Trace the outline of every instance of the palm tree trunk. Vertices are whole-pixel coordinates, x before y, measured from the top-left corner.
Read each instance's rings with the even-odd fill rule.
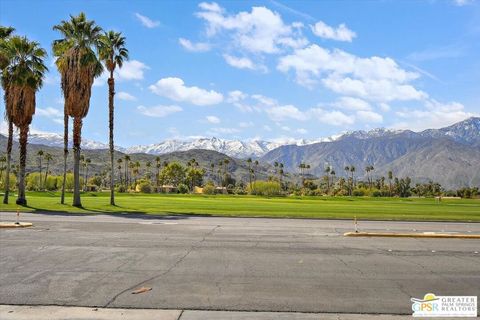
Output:
[[[19,139],[20,149],[20,164],[19,173],[18,192],[18,196],[15,204],[22,205],[26,205],[27,201],[25,195],[25,172],[26,162],[27,148],[28,130],[28,126],[20,127],[20,135]]]
[[[63,179],[62,183],[61,200],[61,204],[64,204],[65,196],[66,177],[67,169],[68,148],[68,131],[69,117],[65,110],[64,117],[64,155],[63,153],[64,158]]]
[[[110,156],[111,172],[114,173],[114,97],[115,91],[114,86],[113,69],[110,74],[110,78],[108,79],[109,91],[109,140]],[[115,205],[114,194],[114,176],[115,175],[111,174],[110,185],[110,205]]]
[[[39,191],[42,191],[42,162],[41,157],[43,156],[39,156]]]
[[[81,207],[80,188],[80,163],[81,141],[82,118],[78,117],[74,117],[73,140],[74,162],[74,185],[73,206]]]
[[[45,189],[46,186],[48,173],[49,165],[49,160],[47,159],[46,169],[45,173],[44,184],[43,183]]]
[[[6,169],[5,186],[5,190],[3,202],[4,204],[8,204],[9,196],[10,173],[11,161],[11,156],[13,141],[13,125],[12,121],[8,121],[8,131],[7,152],[7,165]]]

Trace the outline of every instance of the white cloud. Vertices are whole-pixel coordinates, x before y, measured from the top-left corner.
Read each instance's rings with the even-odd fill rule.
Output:
[[[314,108],[310,110],[311,114],[316,117],[316,119],[323,123],[330,125],[339,126],[351,125],[354,124],[355,120],[354,116],[349,116],[340,111],[327,111],[320,108]]]
[[[145,116],[162,118],[174,113],[179,112],[183,110],[180,106],[172,105],[166,105],[168,106],[161,105],[150,107],[146,107],[142,105],[141,105],[137,107],[138,111]]]
[[[142,15],[138,13],[135,13],[136,18],[142,23],[142,25],[148,28],[155,28],[159,26],[160,24],[160,22],[159,21],[155,21],[146,16]]]
[[[207,27],[207,36],[212,37],[223,31],[231,31],[230,38],[233,45],[252,53],[262,53],[270,54],[279,52],[283,48],[296,48],[305,46],[308,42],[301,34],[298,24],[289,25],[284,23],[281,17],[278,13],[272,11],[265,7],[252,7],[251,12],[243,11],[233,15],[226,14],[224,10],[216,3],[201,3],[199,6],[201,11],[196,13],[196,16],[206,21]]]
[[[117,68],[116,71],[117,77],[121,79],[128,80],[142,80],[144,77],[144,70],[146,70],[150,68],[142,62],[141,62],[137,60],[131,60],[129,61],[125,61],[123,64],[122,68]]]
[[[63,119],[64,114],[63,113],[61,110],[50,107],[45,108],[41,108],[37,107],[35,111],[35,114],[39,116],[52,117],[60,117]]]
[[[264,125],[263,128],[265,131],[270,131],[268,132],[272,131],[272,128],[269,126],[267,125]]]
[[[220,123],[221,121],[218,117],[214,116],[206,116],[206,119],[209,123],[216,124]]]
[[[215,134],[232,134],[240,132],[240,130],[235,128],[230,128],[216,127],[218,128],[213,128],[209,131]]]
[[[329,26],[322,21],[318,21],[315,25],[310,26],[313,33],[317,36],[322,38],[335,40],[340,41],[345,41],[350,42],[356,37],[356,33],[349,29],[345,24],[341,24],[336,28]]]
[[[475,113],[467,112],[462,104],[457,102],[442,103],[432,99],[426,101],[423,109],[405,109],[402,111],[397,111],[396,114],[401,120],[394,124],[392,127],[400,129],[421,130],[432,128],[440,128],[448,126],[473,116],[480,116],[480,113]]]
[[[291,128],[287,126],[281,126],[280,128],[284,131],[290,132],[291,130]]]
[[[251,122],[240,122],[239,125],[240,128],[244,128],[253,127],[254,125],[254,123],[250,121]]]
[[[226,54],[223,55],[223,56],[225,60],[229,65],[239,69],[249,69],[253,70],[260,69],[264,70],[267,69],[263,66],[258,66],[253,63],[252,60],[246,57],[237,57]]]
[[[263,105],[268,106],[272,106],[277,105],[277,101],[271,98],[259,94],[255,94],[251,96],[251,97]]]
[[[474,0],[453,0],[453,3],[458,6],[463,6],[473,3]]]
[[[389,104],[385,103],[380,103],[379,106],[382,111],[387,112],[391,110],[391,108]]]
[[[339,49],[329,50],[314,44],[306,48],[295,50],[294,53],[280,58],[277,69],[286,73],[293,69],[295,73],[297,83],[312,88],[320,79],[325,87],[337,93],[359,97],[369,100],[384,102],[395,100],[417,100],[426,98],[427,94],[414,88],[409,82],[419,77],[418,73],[404,70],[391,58],[383,58],[374,56],[369,58],[361,58]]]
[[[369,103],[363,100],[358,98],[348,97],[340,97],[333,105],[338,108],[348,110],[371,110],[371,107]]]
[[[307,134],[308,132],[307,130],[303,128],[300,128],[296,130],[297,133],[302,134]]]
[[[134,101],[138,99],[134,96],[126,92],[121,91],[116,94],[119,99],[121,100],[130,101]]]
[[[270,108],[265,110],[267,114],[272,120],[277,121],[282,121],[290,119],[298,120],[302,121],[307,120],[307,116],[301,111],[296,107],[292,105],[285,105],[281,106],[274,106]]]
[[[385,101],[385,102],[397,100],[401,101],[414,100],[421,100],[427,98],[428,96],[425,92],[417,90],[412,86],[408,84],[399,84],[395,82],[383,79],[384,80],[378,80],[368,79],[364,80],[358,79],[353,79],[349,77],[341,78],[334,76],[321,80],[325,87],[337,93],[351,95],[375,101]]]
[[[235,91],[230,91],[228,94],[227,102],[229,103],[233,103],[241,101],[247,98],[248,96],[248,95],[239,90],[233,90]]]
[[[193,43],[190,40],[182,38],[179,38],[179,42],[182,47],[189,51],[194,52],[205,52],[210,50],[211,48],[209,44],[201,42]]]
[[[192,104],[201,106],[217,104],[223,102],[223,95],[213,90],[206,90],[195,86],[187,87],[182,79],[174,77],[170,77],[161,79],[149,87],[152,92],[158,95],[163,96],[175,101],[188,102]]]
[[[365,122],[372,123],[382,123],[383,121],[383,116],[373,111],[369,111],[361,110],[356,112],[357,118]]]

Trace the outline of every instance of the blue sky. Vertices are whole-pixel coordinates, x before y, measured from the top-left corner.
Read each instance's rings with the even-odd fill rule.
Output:
[[[223,1],[213,2],[185,1],[16,1],[2,0],[0,4],[0,24],[14,26],[18,33],[40,42],[49,52],[48,64],[50,69],[45,85],[37,95],[37,112],[32,125],[32,131],[62,133],[63,105],[59,82],[51,54],[51,42],[60,36],[51,27],[70,15],[83,11],[104,29],[120,31],[126,36],[131,59],[117,75],[116,116],[116,144],[124,146],[155,143],[170,138],[185,139],[200,136],[213,136],[229,139],[261,139],[270,140],[315,139],[332,135],[343,131],[381,127],[420,130],[426,128],[445,126],[480,113],[480,3],[474,0],[346,1]],[[84,120],[83,136],[88,139],[104,142],[108,141],[107,111],[107,88],[104,76],[95,82],[89,115]]]

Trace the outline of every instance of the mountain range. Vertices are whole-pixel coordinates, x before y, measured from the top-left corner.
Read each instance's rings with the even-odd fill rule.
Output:
[[[415,132],[408,130],[395,130],[377,129],[366,132],[358,131],[347,133],[338,138],[334,141],[317,143],[301,146],[291,145],[278,147],[261,157],[261,161],[269,163],[283,162],[287,171],[298,171],[299,163],[305,163],[311,166],[310,173],[317,176],[321,176],[327,167],[332,167],[338,175],[345,176],[344,166],[353,166],[357,169],[356,176],[362,178],[364,174],[364,168],[371,165],[375,168],[373,176],[386,176],[388,171],[392,171],[397,177],[411,176],[414,182],[426,182],[430,180],[437,182],[448,188],[456,188],[466,186],[480,186],[480,118],[473,117],[448,127]]]
[[[356,166],[356,177],[363,178],[365,166],[374,165],[373,177],[386,176],[388,171],[393,171],[394,175],[401,177],[410,176],[414,182],[425,182],[431,180],[441,183],[445,188],[456,188],[466,186],[480,186],[480,117],[473,117],[447,127],[439,129],[430,129],[419,132],[407,130],[374,129],[369,131],[359,131],[347,132],[340,135],[315,141],[305,140],[282,142],[226,140],[217,138],[200,138],[187,141],[177,140],[168,140],[157,144],[125,148],[117,147],[116,159],[130,153],[134,161],[147,162],[154,162],[155,156],[160,154],[162,161],[170,161],[175,159],[185,162],[194,157],[208,172],[210,163],[216,163],[226,157],[230,160],[233,176],[238,179],[248,181],[248,165],[244,159],[251,157],[259,159],[260,164],[258,168],[259,178],[265,177],[273,172],[272,166],[275,161],[283,163],[287,172],[298,173],[299,163],[309,164],[311,168],[308,173],[320,177],[327,166],[332,167],[339,176],[345,176],[344,166]],[[57,173],[61,172],[63,138],[60,134],[31,134],[29,140],[29,156],[41,149],[54,155],[51,170]],[[92,159],[91,172],[99,172],[105,169],[108,157],[107,145],[99,142],[84,140],[82,153]],[[36,170],[36,157],[28,156],[28,170]],[[5,150],[6,137],[0,135],[0,149]],[[19,153],[15,150],[13,155],[15,160]]]

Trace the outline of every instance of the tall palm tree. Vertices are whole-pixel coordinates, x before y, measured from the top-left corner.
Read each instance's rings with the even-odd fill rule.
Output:
[[[159,179],[161,164],[161,160],[159,156],[158,155],[155,159],[156,163],[156,185],[158,188],[159,184]]]
[[[46,186],[48,173],[50,161],[53,160],[53,156],[49,153],[46,153],[44,157],[46,161],[46,168],[44,182],[44,189]]]
[[[8,123],[8,134],[6,156],[6,168],[5,187],[3,203],[8,204],[10,185],[9,187],[10,181],[11,155],[13,143],[13,123],[10,115],[7,108],[5,108],[5,118]],[[2,49],[4,45],[3,43],[7,41],[15,29],[11,27],[0,26],[0,71],[2,79],[2,85],[3,87],[3,70],[8,66],[9,62],[9,58],[6,54]],[[5,92],[6,88],[2,87]]]
[[[128,177],[129,167],[129,162],[131,159],[132,158],[128,155],[126,155],[124,156],[125,162],[125,179],[126,189],[128,189],[129,181]]]
[[[90,163],[91,165],[91,159],[89,158],[85,158],[83,163],[85,171],[84,172],[85,176],[84,181],[84,191],[87,191],[88,172],[88,167]]]
[[[146,173],[145,175],[148,180],[150,180],[151,176],[150,167],[151,169],[152,163],[149,161],[147,161],[145,165],[146,167]]]
[[[122,166],[123,160],[124,159],[121,158],[117,159],[118,168],[119,178],[119,182],[121,186],[122,184]]]
[[[103,68],[94,50],[98,47],[102,29],[94,23],[96,22],[87,19],[84,13],[81,13],[77,16],[71,16],[69,21],[63,21],[59,24],[54,26],[53,29],[61,33],[62,38],[53,42],[53,50],[54,54],[57,58],[55,63],[61,75],[61,85],[64,97],[64,107],[68,116],[73,117],[73,140],[74,162],[74,188],[73,205],[81,208],[80,189],[80,172],[81,130],[83,122],[83,118],[88,114],[90,104],[91,90],[95,78],[102,74]]]
[[[100,38],[99,47],[99,54],[100,60],[104,63],[109,74],[108,82],[109,92],[109,138],[110,160],[111,171],[114,172],[114,105],[115,85],[114,72],[116,67],[121,68],[123,65],[124,60],[128,60],[128,51],[125,47],[125,39],[120,32],[109,31],[104,33]],[[110,204],[115,206],[114,193],[114,176],[112,173],[110,181]]]
[[[252,184],[252,170],[251,166],[252,164],[252,160],[253,159],[249,158],[247,160],[249,175],[249,184],[250,188]]]
[[[258,170],[259,162],[260,161],[256,160],[254,162],[254,168],[255,166],[254,173],[254,182],[256,182],[257,178],[257,174]]]
[[[14,125],[20,129],[20,135],[19,139],[20,149],[20,160],[17,204],[22,205],[26,205],[27,201],[25,197],[25,172],[28,134],[30,124],[35,113],[36,99],[36,92],[41,88],[45,74],[47,70],[44,60],[47,54],[45,50],[41,48],[38,42],[30,41],[25,37],[14,36],[7,41],[2,41],[0,45],[1,56],[5,57],[8,62],[2,69],[2,86],[4,89],[4,96],[7,115]]]
[[[42,160],[44,155],[44,151],[43,150],[39,150],[37,153],[39,166],[39,184],[38,186],[39,190],[42,190]]]

